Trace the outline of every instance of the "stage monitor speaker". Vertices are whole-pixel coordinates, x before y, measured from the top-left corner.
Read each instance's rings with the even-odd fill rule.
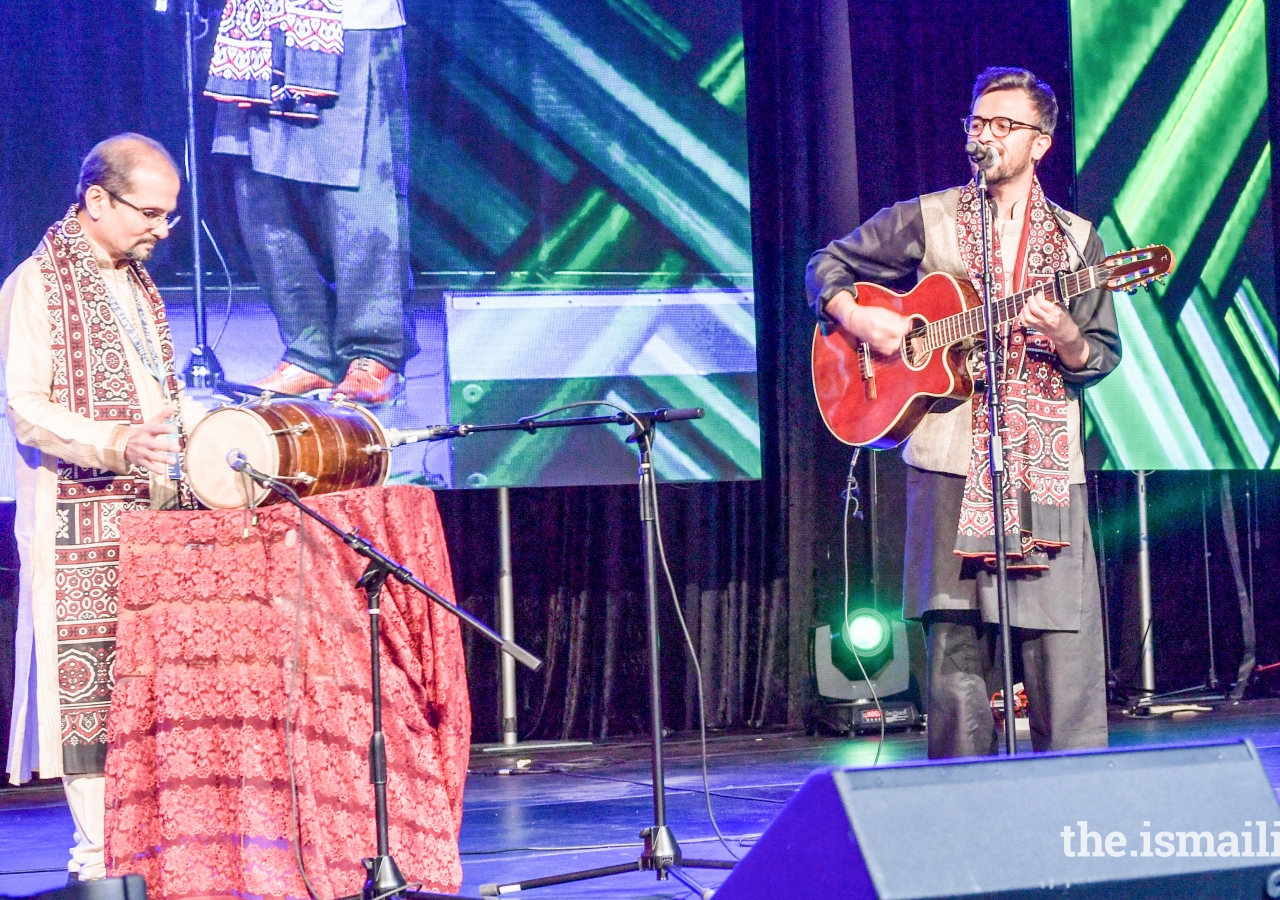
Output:
[[[716,900],[776,900],[780,898],[837,897],[843,900],[924,900],[928,898],[1169,898],[1177,900],[1280,897],[1280,807],[1252,742],[1237,742],[906,764],[879,768],[823,770],[809,777],[715,894]]]

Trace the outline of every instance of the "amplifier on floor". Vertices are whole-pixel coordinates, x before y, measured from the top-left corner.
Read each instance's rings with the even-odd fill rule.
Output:
[[[1280,807],[1251,741],[910,764],[870,769],[834,769],[817,772],[805,782],[715,895],[717,900],[772,900],[789,897],[839,897],[843,900],[922,900],[948,897],[991,898],[1168,898],[1280,898]]]

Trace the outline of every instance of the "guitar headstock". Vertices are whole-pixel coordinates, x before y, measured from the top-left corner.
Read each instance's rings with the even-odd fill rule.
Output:
[[[1110,290],[1136,293],[1137,288],[1145,285],[1149,289],[1152,281],[1163,280],[1166,275],[1172,272],[1175,260],[1172,252],[1166,245],[1154,245],[1143,248],[1125,251],[1109,256],[1098,266],[1104,270],[1103,284]]]

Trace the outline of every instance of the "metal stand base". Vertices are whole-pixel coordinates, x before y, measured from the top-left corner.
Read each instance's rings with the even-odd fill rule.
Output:
[[[482,885],[479,890],[482,897],[498,897],[533,889],[616,875],[649,870],[657,870],[659,880],[664,880],[668,877],[674,878],[704,900],[712,896],[714,890],[703,886],[683,870],[691,868],[730,870],[735,864],[731,861],[686,859],[682,863],[666,865],[659,870],[645,864],[643,857],[639,861],[540,878],[530,879],[514,883]]]
[[[189,388],[200,390],[217,390],[223,381],[224,371],[212,348],[201,345],[192,347],[183,375],[185,385]]]

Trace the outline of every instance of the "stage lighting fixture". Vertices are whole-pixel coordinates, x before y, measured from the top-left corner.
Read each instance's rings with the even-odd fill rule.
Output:
[[[840,645],[832,647],[832,658],[838,668],[851,680],[875,679],[879,673],[893,658],[893,630],[885,616],[876,609],[868,607],[851,611],[842,630]]]
[[[860,608],[851,612],[845,628],[837,629],[825,623],[813,630],[814,648],[813,669],[819,696],[827,699],[845,701],[870,700],[873,693],[882,698],[908,690],[910,673],[906,624],[901,621],[889,622],[883,615],[871,608]]]

